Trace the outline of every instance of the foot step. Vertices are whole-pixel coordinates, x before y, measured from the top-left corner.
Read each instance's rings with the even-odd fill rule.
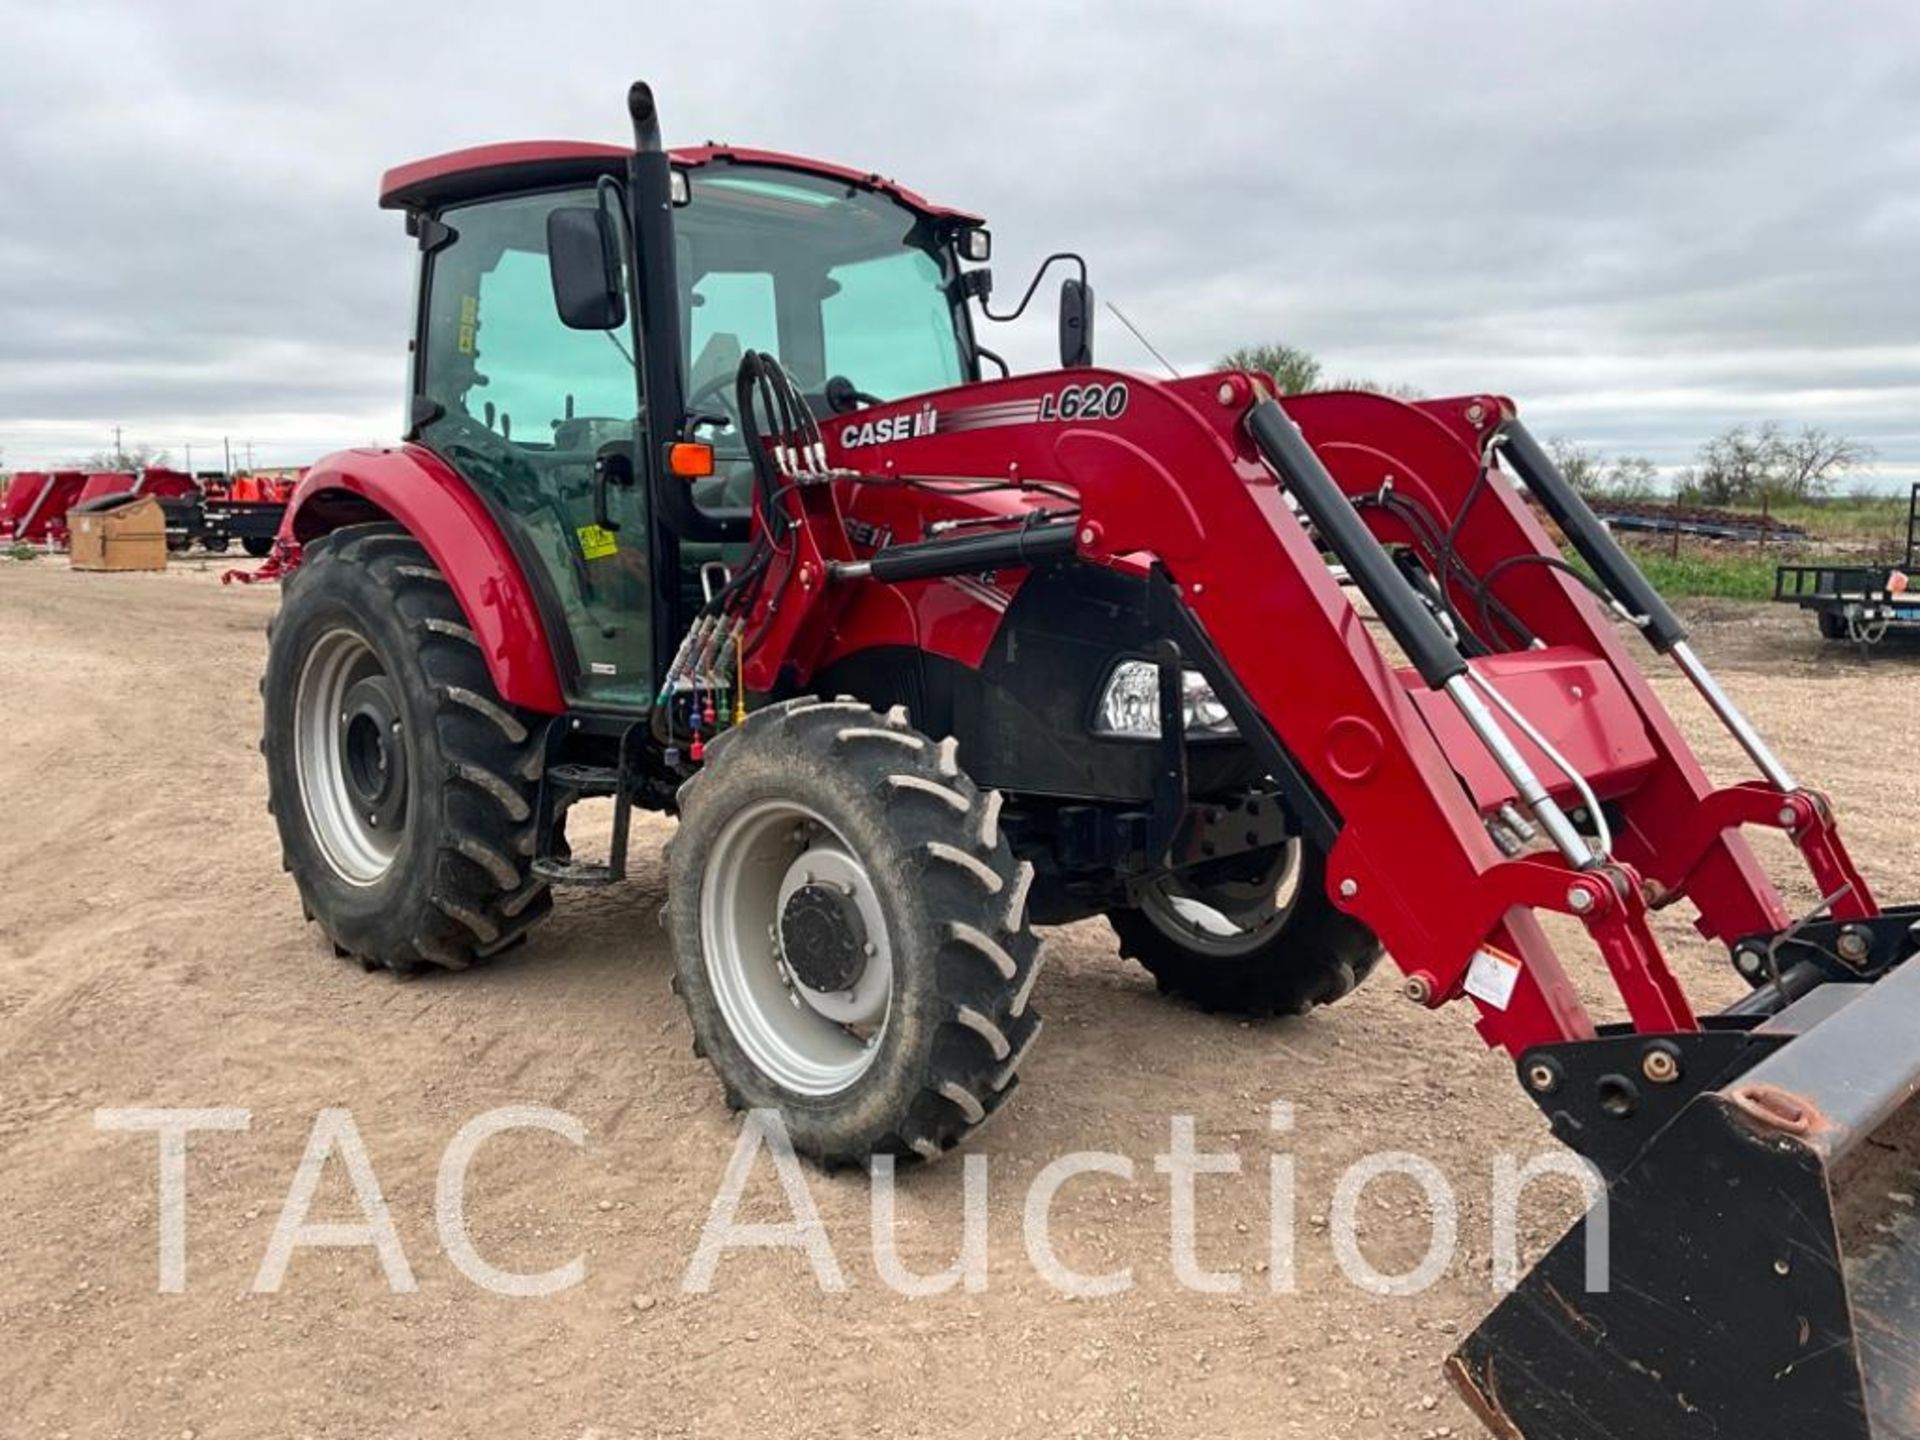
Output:
[[[568,790],[582,796],[601,796],[618,794],[620,775],[616,768],[572,763],[564,763],[550,767],[547,774],[550,783],[557,788]]]
[[[554,857],[542,856],[533,860],[531,868],[535,875],[555,885],[590,887],[603,887],[613,884],[618,878],[609,864],[563,860]]]

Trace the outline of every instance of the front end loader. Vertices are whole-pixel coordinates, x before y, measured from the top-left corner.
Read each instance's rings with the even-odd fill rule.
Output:
[[[1164,382],[1093,366],[1085,271],[1061,288],[1061,369],[1014,376],[976,336],[990,290],[983,222],[870,174],[764,150],[664,148],[651,90],[632,88],[633,145],[502,144],[400,166],[382,188],[423,255],[405,442],[327,458],[302,480],[284,534],[289,574],[264,677],[268,776],[289,870],[338,951],[376,969],[460,968],[521,942],[561,888],[621,880],[634,806],[678,814],[668,865],[676,990],[730,1104],[777,1109],[800,1151],[829,1166],[944,1154],[1006,1102],[1037,1033],[1038,925],[1101,914],[1165,989],[1216,1009],[1299,1012],[1341,998],[1385,955],[1421,1006],[1468,1005],[1557,1135],[1606,1180],[1606,1197],[1458,1349],[1449,1373],[1494,1434],[1542,1439],[1726,1436],[1920,1437],[1912,1095],[1920,1081],[1920,909],[1881,906],[1846,852],[1830,802],[1789,773],[1690,648],[1685,629],[1498,394],[1414,402],[1358,392],[1275,398],[1265,377],[1232,371]],[[1632,657],[1641,645],[1680,669],[1752,760],[1754,778],[1716,789]],[[1650,920],[1683,905],[1751,991],[1719,1014],[1689,1002]],[[1741,835],[1751,827],[1788,836],[1822,901],[1793,916]],[[1578,927],[1618,999],[1592,1014],[1539,917]],[[589,796],[613,801],[612,851],[575,855],[567,813]],[[1588,1270],[1592,1232],[1607,1240],[1605,1275]]]

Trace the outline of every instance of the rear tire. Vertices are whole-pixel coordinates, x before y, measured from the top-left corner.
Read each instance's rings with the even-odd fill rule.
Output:
[[[1816,616],[1819,632],[1823,639],[1830,641],[1845,641],[1851,638],[1849,625],[1845,616],[1839,612],[1824,610],[1816,611]]]
[[[1015,861],[998,824],[999,796],[979,789],[958,769],[952,740],[936,743],[908,726],[903,709],[882,716],[860,703],[806,698],[761,709],[709,745],[704,769],[680,790],[681,825],[670,846],[670,919],[680,992],[701,1054],[715,1067],[731,1107],[777,1110],[797,1151],[829,1166],[863,1163],[876,1152],[931,1159],[950,1148],[1006,1102],[1041,1020],[1028,1001],[1044,955],[1024,918],[1032,867]]]
[[[274,537],[246,537],[241,541],[243,549],[248,556],[255,558],[264,558],[271,553],[274,543]]]
[[[203,549],[209,553],[218,554],[226,552],[230,545],[230,536],[216,533],[202,536],[200,543]]]
[[[501,701],[462,610],[423,547],[397,526],[348,527],[307,545],[269,630],[269,651],[262,686],[270,809],[277,821],[286,864],[310,913],[340,949],[370,965],[408,972],[428,967],[460,969],[517,941],[551,907],[547,886],[531,876],[534,802],[543,756],[536,718]]]
[[[1257,920],[1248,914],[1247,885],[1217,881],[1211,887],[1191,871],[1170,878],[1142,896],[1140,906],[1108,912],[1123,957],[1136,960],[1153,975],[1161,992],[1188,999],[1206,1010],[1253,1016],[1302,1013],[1346,996],[1367,976],[1383,950],[1368,928],[1336,909],[1325,893],[1325,857],[1304,837],[1288,843],[1295,860],[1273,872],[1275,905]],[[1246,927],[1233,934],[1236,919]]]

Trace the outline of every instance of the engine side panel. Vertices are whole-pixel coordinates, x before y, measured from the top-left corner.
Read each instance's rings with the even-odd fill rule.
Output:
[[[1152,798],[1156,745],[1146,741],[1098,737],[1091,733],[1097,699],[1115,662],[1147,655],[1155,637],[1148,621],[1144,582],[1138,575],[1081,564],[1027,571],[1009,596],[996,576],[969,582],[1003,597],[995,604],[975,597],[971,622],[961,627],[949,613],[954,592],[933,581],[898,588],[922,593],[914,612],[924,634],[949,624],[964,643],[915,647],[904,634],[840,655],[820,670],[808,688],[824,694],[849,693],[880,708],[903,703],[919,727],[934,735],[952,734],[959,740],[961,761],[976,782],[1018,794],[1084,801],[1146,802]],[[1196,796],[1241,789],[1258,782],[1260,769],[1245,746],[1229,741],[1203,741],[1189,746],[1190,785]]]

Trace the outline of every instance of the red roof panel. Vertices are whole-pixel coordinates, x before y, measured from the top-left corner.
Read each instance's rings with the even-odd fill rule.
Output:
[[[472,147],[406,163],[388,170],[381,181],[381,206],[388,208],[426,207],[494,192],[521,181],[536,185],[550,179],[563,183],[617,173],[631,151],[621,147],[589,142],[546,140],[515,142]],[[782,152],[722,145],[679,148],[670,152],[674,164],[691,170],[718,159],[790,169],[840,180],[884,193],[922,214],[969,224],[981,222],[976,214],[936,204],[880,175]]]

